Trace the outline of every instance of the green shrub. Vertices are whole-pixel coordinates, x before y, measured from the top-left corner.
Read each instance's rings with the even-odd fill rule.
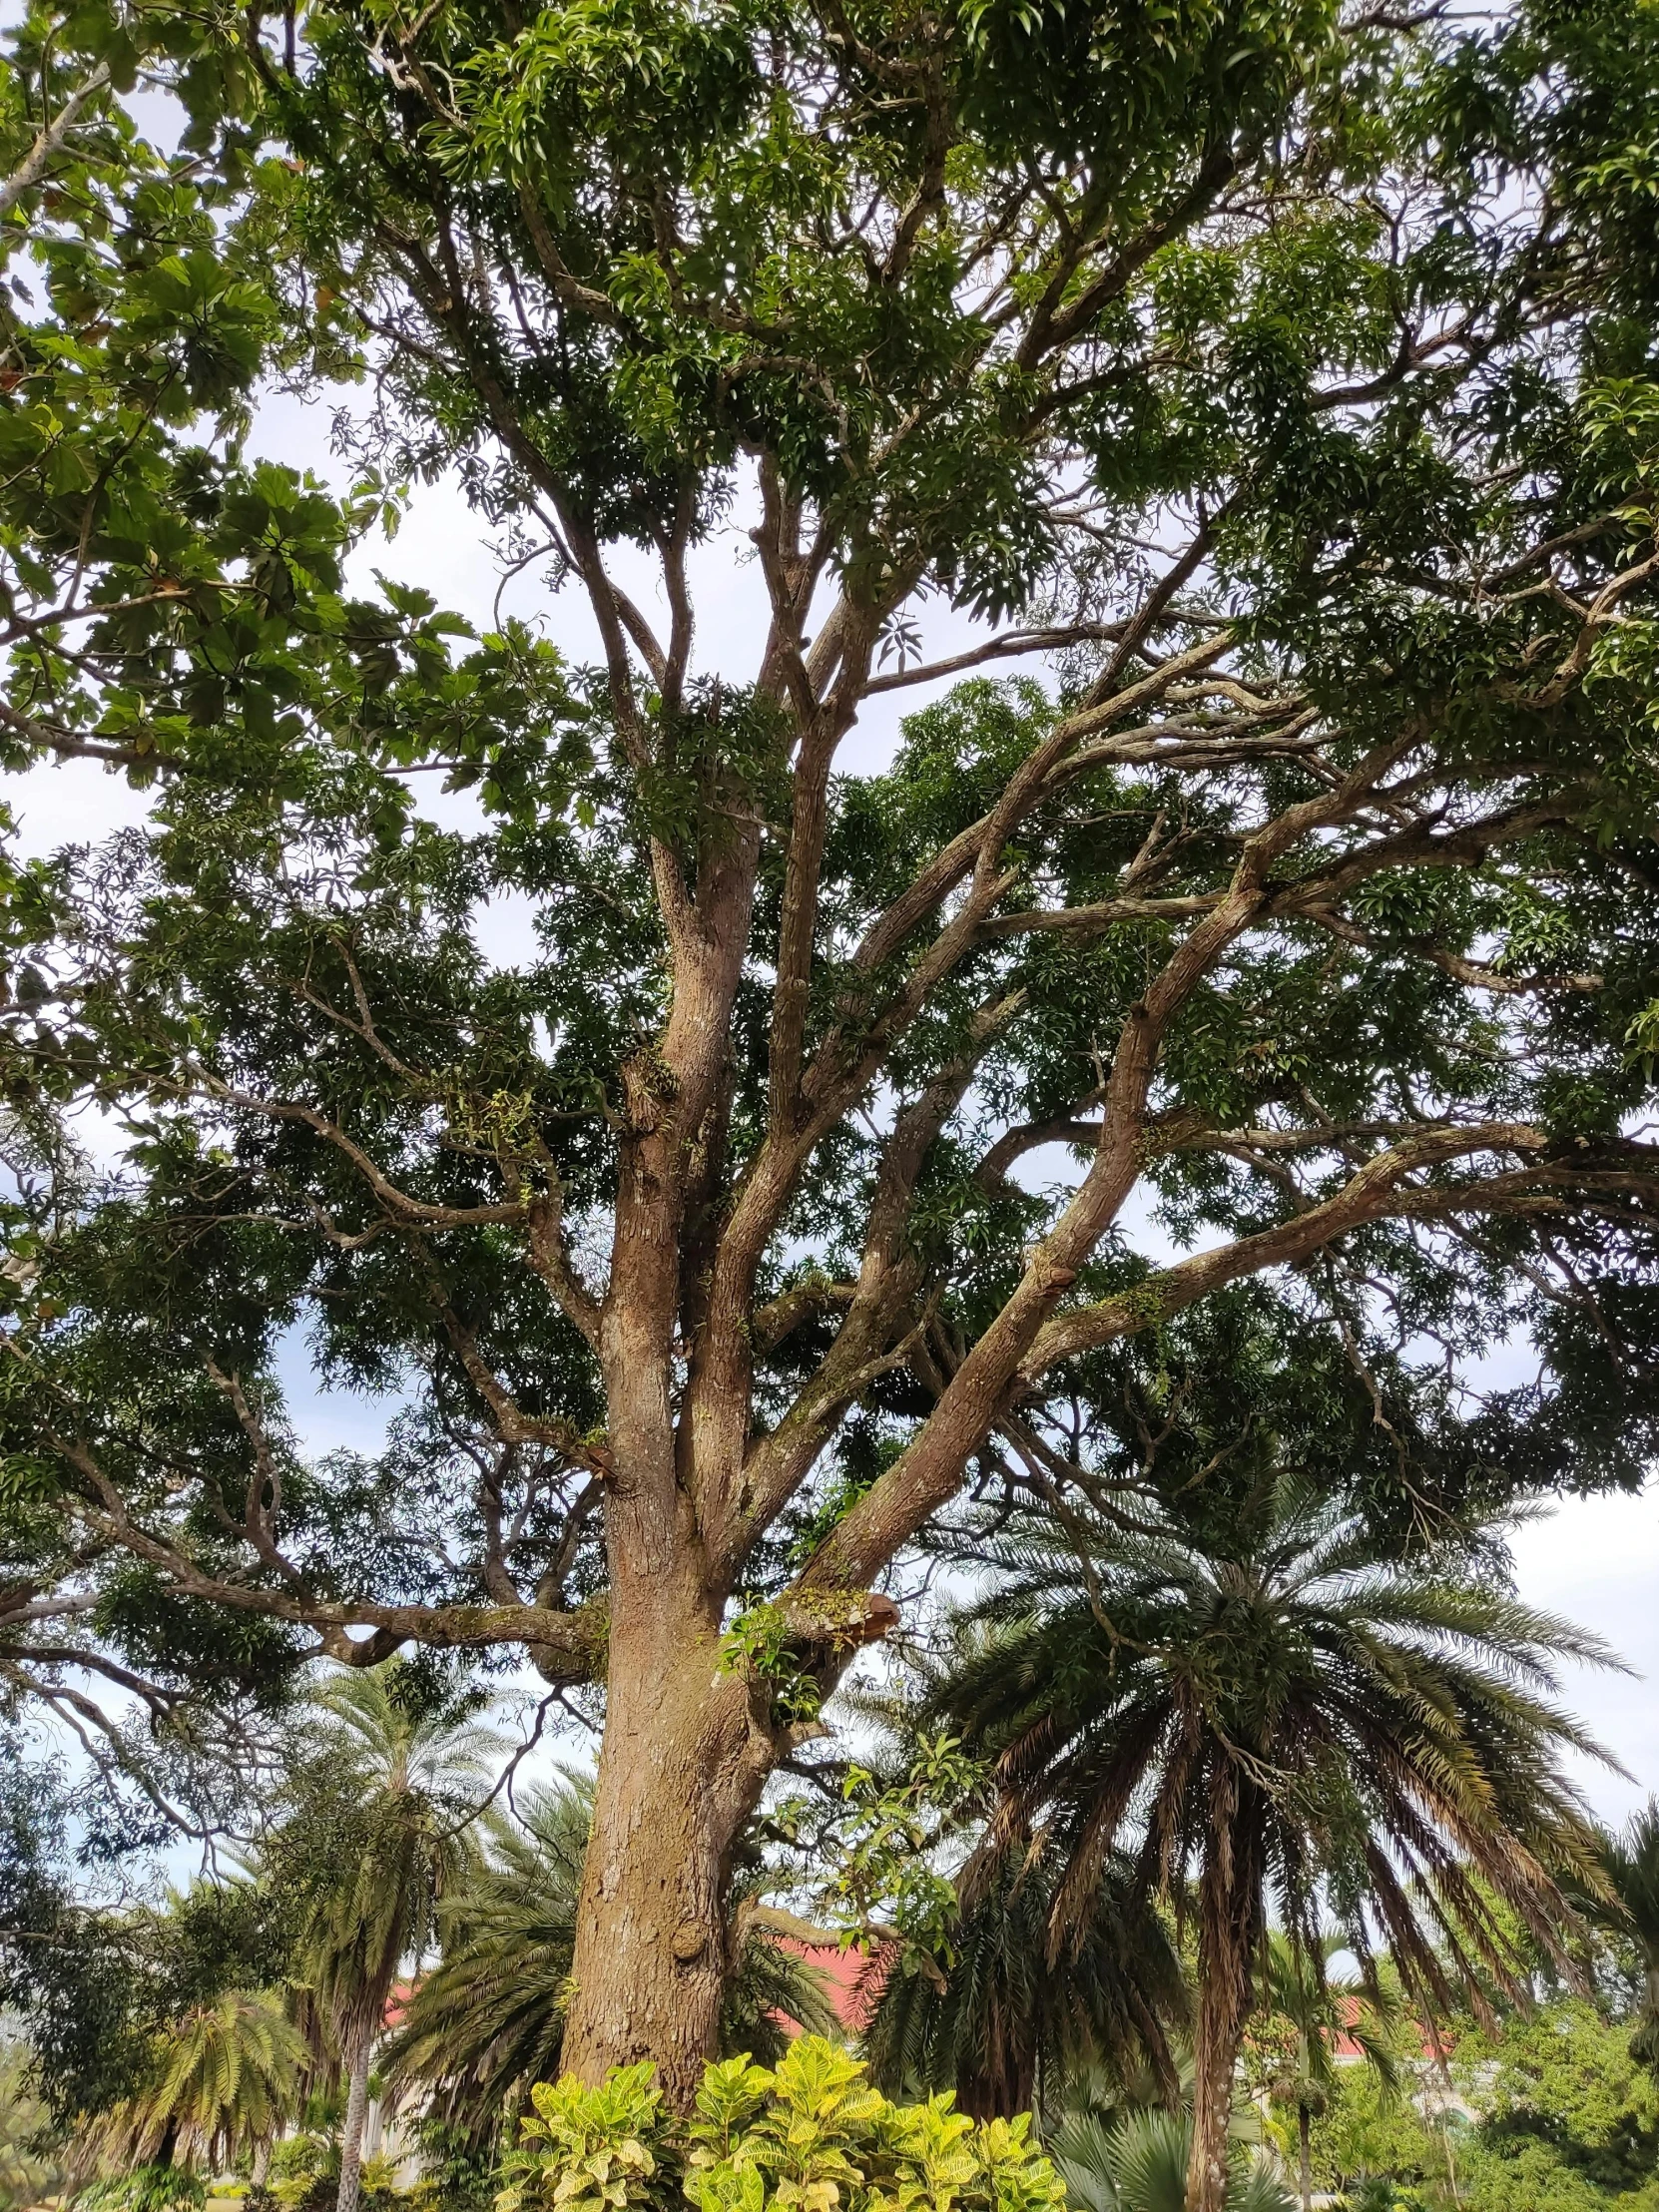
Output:
[[[1659,2212],[1659,2093],[1649,2072],[1630,2056],[1628,2025],[1605,2022],[1588,2003],[1571,1999],[1538,2008],[1530,2017],[1508,2021],[1496,2041],[1469,2034],[1459,2039],[1455,2058],[1460,2071],[1495,2062],[1495,2071],[1476,2093],[1487,2109],[1459,2156],[1461,2200],[1476,2212]]]
[[[430,2112],[414,2122],[412,2133],[420,2162],[421,2176],[407,2196],[413,2212],[490,2212],[497,2185],[497,2159],[468,2129]]]
[[[277,2212],[324,2212],[336,2201],[340,2166],[340,2151],[337,2136],[331,2129],[304,2127],[273,2145],[266,2192]]]
[[[1052,2166],[1030,2141],[1026,2118],[977,2124],[954,2110],[948,2093],[909,2106],[892,2103],[869,2084],[863,2065],[822,2037],[802,2036],[770,2070],[743,2056],[709,2066],[691,2120],[669,2117],[646,2064],[614,2069],[600,2088],[569,2079],[535,2087],[520,2142],[506,2160],[507,2186],[496,2200],[496,2212],[666,2212],[687,2202],[703,2212],[1059,2212],[1066,2193]]]
[[[124,2175],[94,2182],[81,2190],[74,2199],[75,2212],[197,2212],[205,2200],[205,2183],[202,2176],[191,2169],[170,2165],[143,2165]]]

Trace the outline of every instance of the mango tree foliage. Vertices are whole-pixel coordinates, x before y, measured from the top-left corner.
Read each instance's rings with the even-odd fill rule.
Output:
[[[1159,1348],[1277,1301],[1311,1428],[1322,1373],[1391,1511],[1433,1517],[1442,1460],[1479,1487],[1634,1479],[1652,1434],[1655,765],[1659,12],[1624,0],[1536,0],[1484,25],[1332,0],[595,1],[34,10],[7,44],[0,503],[9,665],[0,716],[15,765],[90,757],[151,786],[147,827],[9,877],[5,1672],[136,1761],[97,1679],[180,1745],[207,1704],[269,1705],[310,1656],[371,1665],[406,1644],[539,1666],[554,1695],[605,1705],[564,2055],[581,2074],[648,2057],[683,2107],[716,2043],[736,1840],[852,1652],[893,1620],[885,1579],[957,1493],[1087,1491],[1102,1466],[1080,1396],[1129,1360],[1163,1429],[1183,1427]],[[344,561],[407,484],[449,472],[547,598],[542,617],[474,636],[408,585],[352,596]],[[307,1459],[282,1411],[283,1357],[401,1406],[383,1453]],[[247,454],[250,411],[276,384],[339,405],[348,497]],[[763,614],[742,666],[699,662],[695,581],[720,533],[746,533]],[[1469,1435],[1437,1368],[1530,1326],[1547,1376]],[[959,673],[877,773],[848,770],[842,745],[871,701]],[[502,896],[534,916],[535,954],[492,965],[475,927]],[[971,612],[976,642],[927,660],[928,607]],[[113,1173],[76,1148],[88,1107],[123,1133]],[[560,590],[584,601],[598,661],[561,649]],[[471,797],[470,830],[421,812],[434,778]]]
[[[1627,2023],[1609,2023],[1585,2003],[1568,2001],[1541,2010],[1530,2020],[1508,2020],[1500,2035],[1459,2038],[1454,2069],[1480,2115],[1478,2127],[1463,2153],[1460,2178],[1469,2202],[1484,2212],[1517,2212],[1528,2204],[1594,2208],[1610,2202],[1639,2207],[1659,2200],[1659,2113],[1652,2081],[1630,2051]]]

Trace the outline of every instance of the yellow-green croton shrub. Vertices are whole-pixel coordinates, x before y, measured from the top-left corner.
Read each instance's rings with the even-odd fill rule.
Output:
[[[871,2086],[860,2062],[822,2037],[802,2036],[772,2070],[741,2056],[708,2067],[693,2118],[678,2121],[668,2114],[647,2065],[614,2069],[597,2089],[570,2079],[537,2086],[496,2212],[623,2212],[637,2206],[667,2212],[688,2202],[700,2212],[1058,2212],[1066,2193],[1052,2166],[1029,2139],[1027,2118],[978,2124],[954,2110],[947,2093],[918,2104],[896,2105]]]

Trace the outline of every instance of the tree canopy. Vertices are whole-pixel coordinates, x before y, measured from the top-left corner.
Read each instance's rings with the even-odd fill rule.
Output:
[[[820,1726],[812,1702],[895,1612],[883,1581],[964,1486],[1085,1493],[1099,1473],[1076,1397],[1180,1330],[1268,1312],[1327,1382],[1400,1521],[1441,1510],[1440,1475],[1503,1488],[1634,1481],[1652,1441],[1655,762],[1659,17],[1624,0],[1532,0],[1487,23],[1334,2],[637,0],[183,10],[35,7],[8,39],[0,108],[0,602],[8,763],[103,763],[154,791],[144,828],[7,870],[3,1674],[136,1760],[112,1697],[179,1743],[204,1701],[255,1728],[311,1654],[362,1665],[409,1644],[533,1663],[606,1719],[565,2052],[577,2068],[648,2054],[684,2103],[718,2037],[732,1848],[777,1763]],[[345,580],[409,482],[449,472],[548,598],[543,615],[472,635],[415,585]],[[401,1406],[383,1454],[306,1456],[284,1414],[278,1371],[296,1344],[321,1374]],[[765,611],[746,666],[697,660],[698,563],[724,533],[747,534]],[[256,405],[276,385],[336,401],[349,493],[254,455]],[[1543,1380],[1466,1416],[1456,1362],[1530,1329]],[[837,758],[867,704],[960,673],[873,771]],[[504,895],[528,903],[537,952],[507,967],[480,953],[478,916]],[[930,605],[978,621],[962,651],[928,658]],[[430,774],[476,809],[469,829],[432,819]],[[114,1168],[77,1143],[93,1111],[119,1133]],[[582,596],[596,649],[560,630],[560,590]]]

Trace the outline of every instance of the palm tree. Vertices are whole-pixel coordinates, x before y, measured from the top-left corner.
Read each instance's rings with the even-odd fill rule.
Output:
[[[1185,2212],[1193,2130],[1189,2115],[1153,2109],[1132,2113],[1110,2127],[1092,2112],[1070,2115],[1049,2134],[1045,2145],[1078,2212]],[[1265,2159],[1237,2149],[1228,2163],[1224,2212],[1291,2212],[1292,2201]]]
[[[1651,1797],[1619,1837],[1605,1837],[1602,1844],[1602,1865],[1615,1908],[1610,1924],[1634,1943],[1643,1974],[1643,1992],[1630,2048],[1636,2059],[1659,2076],[1659,1800]]]
[[[325,1727],[323,1748],[300,1792],[300,1848],[311,1853],[312,1867],[297,1955],[318,2025],[325,2028],[346,2080],[337,2212],[356,2212],[370,2063],[391,1993],[405,1959],[423,1951],[434,1936],[441,1902],[460,1887],[478,1861],[474,1815],[501,1743],[466,1713],[430,1705],[412,1671],[396,1658],[381,1667],[331,1678],[316,1696]]]
[[[1258,2008],[1286,2022],[1294,2039],[1291,2063],[1274,2089],[1281,2101],[1296,2106],[1299,2144],[1299,2184],[1302,2212],[1311,2212],[1312,2188],[1311,2131],[1313,2117],[1325,2107],[1334,2078],[1334,2056],[1339,2037],[1348,2037],[1389,2093],[1399,2088],[1398,2038],[1403,2020],[1395,1989],[1377,1980],[1369,1990],[1359,1977],[1331,1975],[1330,1960],[1345,1947],[1342,1936],[1327,1935],[1312,1948],[1277,1929],[1271,1933],[1258,1970]]]
[[[519,1823],[496,1821],[488,1829],[488,1859],[440,1905],[441,1960],[416,1988],[384,2056],[388,2085],[401,2090],[418,2084],[433,2090],[435,2111],[487,2148],[526,2104],[532,2084],[556,2077],[574,1943],[576,1910],[591,1818],[591,1782],[566,1773],[551,1786],[526,1794]],[[829,2032],[834,2024],[822,1977],[806,1961],[753,1931],[744,1944],[722,2014],[723,2053],[746,2050],[768,2063],[781,2053],[785,2033],[776,2015],[786,2013],[810,2032]]]
[[[1117,2075],[1148,2068],[1173,2100],[1176,2079],[1165,2030],[1186,2018],[1188,1995],[1175,1943],[1121,1854],[1101,1872],[1087,1911],[1051,1959],[1048,1940],[1058,1861],[1044,1839],[1014,1838],[976,1850],[956,1882],[961,1912],[943,1970],[891,1972],[870,2017],[865,2044],[873,2078],[891,2093],[954,2087],[960,2107],[978,2117],[1009,2116],[1051,2099],[1085,2068],[1103,2068]]]
[[[235,1989],[193,2007],[156,2034],[141,2089],[90,2123],[80,2148],[106,2164],[223,2168],[244,2152],[255,2153],[268,2146],[296,2108],[306,2052],[304,2043],[275,1996]]]
[[[385,2053],[385,2077],[397,2089],[419,2082],[437,2089],[436,2110],[478,2138],[490,2137],[537,2081],[556,2078],[567,1984],[574,1951],[575,1916],[589,1827],[589,1785],[567,1776],[555,1787],[526,1794],[521,1826],[493,1823],[487,1838],[488,1859],[440,1907],[441,1960],[417,1985]]]
[[[1327,1891],[1364,1965],[1382,1941],[1392,1950],[1412,2002],[1447,2004],[1454,1979],[1474,1990],[1480,1966],[1511,1987],[1519,1964],[1503,1916],[1556,1955],[1570,1915],[1558,1877],[1594,1880],[1596,1836],[1559,1763],[1563,1747],[1598,1752],[1582,1728],[1548,1702],[1559,1658],[1611,1663],[1600,1642],[1438,1557],[1401,1558],[1347,1506],[1283,1472],[1232,1481],[1221,1467],[1205,1481],[1139,1507],[1137,1522],[1030,1517],[984,1547],[1005,1572],[975,1613],[992,1634],[937,1699],[937,1720],[994,1760],[1004,1828],[1049,1828],[1060,1861],[1049,1925],[1056,1951],[1085,1921],[1110,1854],[1131,1842],[1144,1877],[1184,1905],[1193,1884],[1198,1970],[1191,2212],[1223,2212],[1233,2079],[1271,1898],[1280,1926],[1311,1948]]]

